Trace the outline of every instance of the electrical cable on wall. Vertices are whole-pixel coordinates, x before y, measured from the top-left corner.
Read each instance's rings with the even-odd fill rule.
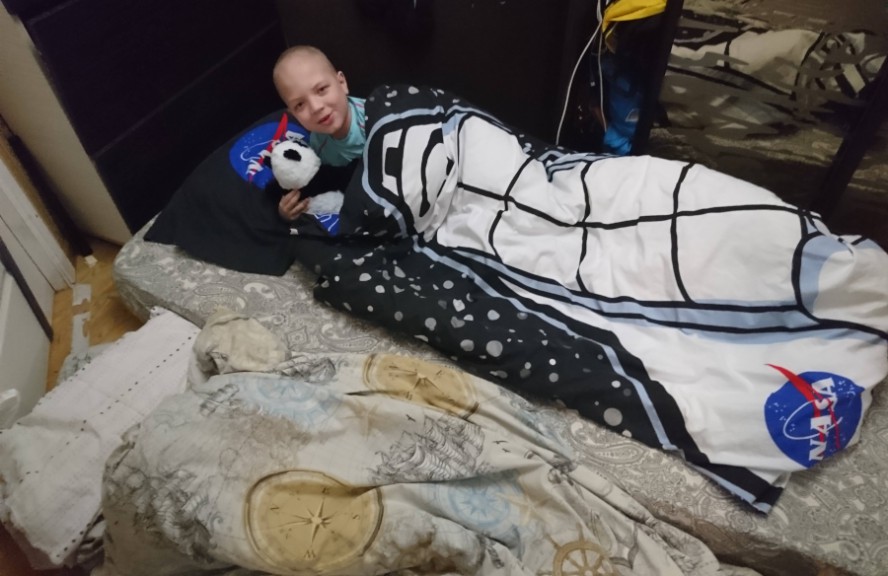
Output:
[[[556,135],[556,144],[560,143],[560,138],[574,80],[579,65],[585,56],[596,36],[599,40],[597,56],[599,99],[601,113],[600,120],[605,133],[608,134],[607,109],[604,99],[604,72],[602,68],[602,55],[605,49],[615,52],[615,48],[612,37],[617,23],[645,19],[665,11],[667,0],[598,0],[596,6],[598,24],[579,56],[570,77]],[[621,135],[624,140],[626,135]]]
[[[597,6],[598,24],[580,54],[573,68],[565,94],[564,103],[556,134],[555,144],[558,145],[560,141],[561,132],[567,109],[574,79],[578,68],[581,62],[596,36],[600,37],[600,33],[602,23],[601,10],[601,1],[599,1]],[[599,64],[599,86],[600,94],[603,103],[603,96],[601,70]],[[600,62],[601,41],[599,39],[599,52],[598,57]]]

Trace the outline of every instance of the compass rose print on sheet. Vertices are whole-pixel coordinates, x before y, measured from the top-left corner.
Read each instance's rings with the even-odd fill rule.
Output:
[[[375,540],[383,517],[383,501],[378,489],[349,486],[323,473],[309,470],[293,470],[269,476],[259,481],[252,489],[247,497],[247,526],[251,544],[260,557],[276,572],[318,572],[345,568],[358,560]]]
[[[417,404],[431,406],[461,417],[466,417],[473,413],[478,407],[475,388],[468,375],[460,371],[438,364],[404,356],[385,354],[368,356],[364,369],[364,380],[368,387]]]
[[[448,517],[479,534],[492,538],[506,546],[519,555],[524,553],[526,538],[537,536],[536,526],[529,520],[535,520],[527,509],[531,503],[528,495],[524,493],[514,471],[504,471],[445,483],[433,484],[433,497]]]

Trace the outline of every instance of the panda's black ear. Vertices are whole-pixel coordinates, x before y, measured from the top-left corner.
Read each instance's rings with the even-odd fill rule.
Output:
[[[299,151],[294,149],[288,149],[284,151],[283,156],[289,160],[297,162],[301,162],[302,157]]]

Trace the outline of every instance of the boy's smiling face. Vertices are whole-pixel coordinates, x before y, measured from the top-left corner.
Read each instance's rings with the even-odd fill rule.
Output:
[[[347,98],[348,88],[346,80],[342,72],[336,72],[324,57],[308,53],[293,53],[278,63],[274,71],[274,82],[281,97],[291,114],[309,131],[331,135],[336,138],[344,138],[348,133],[350,125],[350,112]]]

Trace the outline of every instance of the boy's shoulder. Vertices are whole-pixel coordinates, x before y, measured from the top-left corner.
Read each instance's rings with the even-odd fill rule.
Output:
[[[358,112],[358,114],[363,115],[365,112],[365,107],[366,99],[352,96],[348,96],[349,102],[352,108]]]

